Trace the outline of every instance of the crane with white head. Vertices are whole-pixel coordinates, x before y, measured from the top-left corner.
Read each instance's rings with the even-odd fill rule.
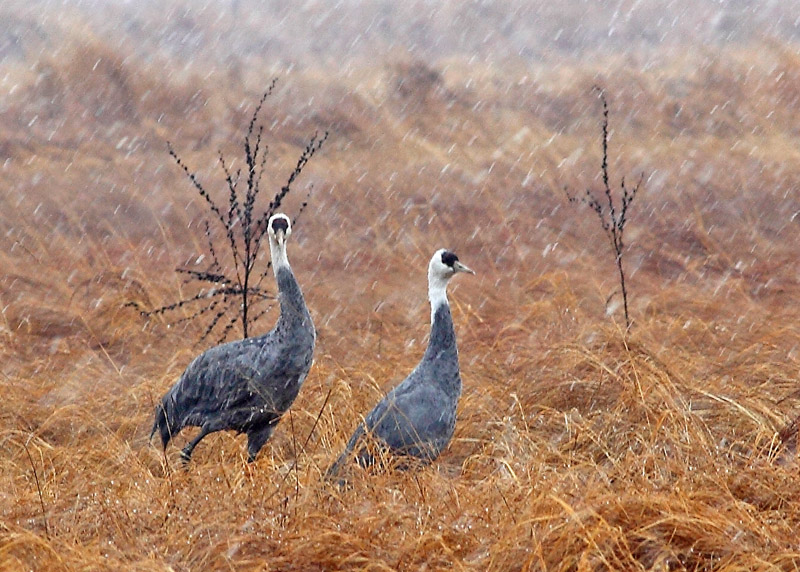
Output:
[[[427,348],[420,362],[404,381],[394,388],[368,414],[349,440],[344,451],[328,470],[328,477],[335,477],[354,450],[357,462],[363,466],[373,463],[374,459],[362,442],[366,438],[371,438],[392,454],[409,456],[428,462],[435,460],[450,441],[454,432],[456,420],[456,410],[462,387],[455,333],[446,292],[448,281],[458,273],[475,273],[461,262],[455,254],[445,249],[440,249],[434,253],[428,267],[428,296],[431,307],[431,331]]]
[[[186,426],[197,426],[201,431],[181,450],[183,461],[188,462],[196,445],[208,434],[229,429],[248,436],[248,461],[252,462],[272,434],[281,417],[293,403],[311,367],[316,337],[315,329],[301,290],[289,263],[286,251],[287,240],[291,234],[291,221],[286,215],[278,213],[269,218],[267,229],[273,269],[278,287],[280,315],[274,328],[266,334],[212,347],[193,360],[157,406],[151,437],[158,431],[164,448]]]

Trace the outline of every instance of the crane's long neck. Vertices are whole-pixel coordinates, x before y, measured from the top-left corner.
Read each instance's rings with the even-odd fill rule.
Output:
[[[313,331],[313,324],[302,293],[291,268],[287,256],[285,243],[279,244],[271,238],[270,246],[273,268],[278,288],[278,294],[281,312],[278,323],[278,327],[293,325],[298,325]]]
[[[451,359],[457,361],[457,351],[454,327],[446,292],[447,280],[436,276],[429,276],[429,299],[431,306],[431,332],[427,349],[423,359]]]

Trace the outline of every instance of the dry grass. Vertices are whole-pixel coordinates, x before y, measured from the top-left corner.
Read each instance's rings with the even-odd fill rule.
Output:
[[[254,465],[247,465],[242,438],[217,433],[201,443],[188,470],[181,470],[176,447],[163,454],[147,441],[155,403],[196,353],[201,324],[175,328],[155,319],[147,324],[125,302],[158,306],[184,288],[172,270],[202,252],[201,205],[165,151],[169,137],[212,189],[217,148],[232,157],[262,85],[251,85],[253,68],[225,84],[187,68],[168,79],[158,66],[180,61],[179,54],[126,52],[135,31],[112,43],[66,17],[56,52],[34,61],[32,40],[4,60],[13,89],[0,100],[0,179],[6,190],[0,200],[0,384],[0,570],[797,570],[800,566],[800,482],[795,451],[781,448],[778,433],[798,415],[799,279],[797,265],[800,159],[796,146],[800,62],[789,43],[754,39],[719,50],[666,47],[643,58],[605,51],[584,60],[470,63],[456,53],[428,63],[403,54],[332,77],[322,65],[289,72],[267,110],[277,181],[283,181],[310,131],[331,129],[329,144],[303,174],[316,193],[293,237],[290,254],[319,330],[319,352],[303,391]],[[420,358],[428,329],[424,268],[432,249],[448,245],[479,274],[455,280],[451,293],[465,383],[455,439],[436,464],[411,472],[351,470],[351,487],[340,489],[320,480],[360,418]],[[623,337],[614,271],[591,213],[575,213],[560,189],[598,184],[600,110],[590,89],[597,82],[609,89],[612,131],[611,174],[648,173],[628,226],[632,335]],[[187,28],[219,25],[206,13]],[[22,16],[14,28],[41,30]]]

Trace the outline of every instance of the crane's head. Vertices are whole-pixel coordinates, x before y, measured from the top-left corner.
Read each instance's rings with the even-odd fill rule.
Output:
[[[434,253],[429,265],[429,280],[441,281],[445,283],[457,273],[461,272],[465,273],[474,274],[476,273],[458,260],[456,254],[446,249],[440,249]]]
[[[286,239],[291,235],[291,222],[288,216],[282,213],[276,213],[269,218],[268,225],[268,232],[270,239],[280,246],[285,246]]]
[[[428,273],[428,293],[431,304],[433,321],[433,314],[440,305],[447,304],[446,287],[449,280],[457,273],[461,272],[475,274],[475,272],[460,262],[454,253],[445,249],[440,249],[435,252],[429,264]]]

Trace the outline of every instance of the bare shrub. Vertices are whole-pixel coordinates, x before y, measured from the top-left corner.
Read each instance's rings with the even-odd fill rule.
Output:
[[[622,194],[621,201],[615,199],[610,186],[608,159],[608,140],[609,110],[605,92],[600,87],[595,87],[603,106],[602,135],[602,159],[601,168],[603,184],[602,196],[598,197],[591,189],[586,189],[584,196],[573,196],[566,190],[570,203],[580,203],[588,205],[597,215],[603,231],[609,240],[615,255],[615,263],[618,271],[623,302],[626,330],[630,330],[631,324],[628,306],[628,299],[623,262],[623,256],[625,248],[624,237],[625,226],[628,220],[628,210],[634,199],[644,179],[644,173],[633,187],[627,186],[623,176],[620,183]]]
[[[258,212],[257,203],[262,190],[262,179],[265,172],[268,148],[263,139],[264,125],[257,125],[259,113],[277,83],[274,79],[257,104],[250,120],[243,143],[246,168],[233,171],[220,149],[219,161],[224,174],[228,196],[227,208],[221,208],[209,192],[176,152],[172,144],[168,142],[169,153],[204,200],[211,221],[204,221],[205,234],[210,262],[204,271],[180,267],[175,270],[186,277],[186,282],[199,286],[199,290],[194,294],[151,310],[140,310],[147,317],[171,312],[188,306],[193,309],[191,313],[173,323],[209,318],[201,340],[205,340],[212,332],[219,331],[219,342],[224,341],[237,324],[241,327],[242,337],[247,338],[254,323],[267,312],[274,295],[262,284],[272,264],[268,261],[261,268],[257,266],[269,219],[280,207],[307,163],[322,146],[328,135],[327,131],[321,136],[315,133],[303,150],[286,183],[280,188],[262,211]],[[221,245],[215,243],[212,225],[220,227],[227,240]],[[308,204],[306,199],[294,219],[293,226]]]

